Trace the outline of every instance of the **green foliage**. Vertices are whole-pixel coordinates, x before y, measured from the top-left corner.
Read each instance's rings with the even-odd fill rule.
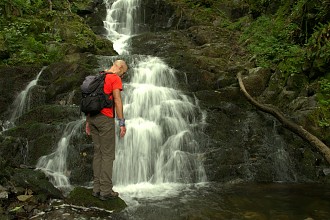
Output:
[[[238,31],[243,30],[246,25],[247,24],[251,22],[252,22],[250,17],[249,16],[245,16],[240,18],[235,22],[231,22],[227,21],[229,22],[223,27],[227,26],[228,29]]]
[[[320,105],[320,107],[317,112],[316,115],[318,120],[319,126],[324,127],[330,127],[330,79],[324,78],[323,79],[319,81],[320,85],[320,89],[318,94],[317,95]]]
[[[285,20],[281,19],[275,19],[271,17],[267,16],[261,16],[247,28],[242,36],[241,41],[248,41],[249,43],[248,48],[253,54],[257,55],[257,62],[259,66],[273,68],[277,67],[285,76],[301,72],[301,68],[304,63],[305,53],[304,49],[297,45],[290,43],[290,37],[297,27],[293,24],[287,24]]]
[[[212,6],[214,2],[213,0],[202,0],[198,1],[192,0],[186,0],[186,4],[187,3],[193,6],[198,7],[208,7],[208,8]]]
[[[90,28],[86,25],[81,17],[71,11],[73,5],[76,9],[86,7],[91,1],[87,0],[64,1],[60,0],[52,0],[52,6],[53,10],[50,9],[48,1],[42,0],[4,0],[0,2],[0,12],[5,12],[0,14],[0,65],[35,64],[39,64],[46,65],[60,60],[65,56],[65,51],[72,52],[95,51],[97,50],[95,45],[96,37]]]
[[[4,27],[0,32],[0,39],[3,39],[5,47],[2,49],[7,51],[11,56],[7,59],[1,61],[4,63],[10,65],[21,63],[29,64],[36,63],[44,64],[48,64],[52,62],[58,61],[62,56],[60,47],[47,47],[47,42],[52,41],[57,39],[57,35],[48,34],[44,32],[40,32],[40,29],[43,30],[48,26],[45,22],[38,20],[37,22],[33,20],[17,19],[13,22]],[[39,24],[39,28],[35,26]],[[47,38],[44,38],[46,34]]]
[[[330,5],[328,0],[318,0],[314,1],[306,0],[284,1],[272,1],[264,0],[260,1],[254,0],[248,0],[251,13],[255,13],[253,17],[257,14],[256,19],[244,23],[250,23],[250,26],[243,25],[245,20],[240,20],[231,26],[236,28],[241,27],[243,31],[240,41],[246,43],[249,51],[257,56],[257,65],[277,69],[282,75],[282,79],[284,83],[290,74],[306,74],[311,82],[318,81],[320,86],[316,92],[319,104],[312,117],[314,121],[322,127],[326,127],[330,126],[330,81],[329,77],[330,55],[330,24],[329,20],[330,14]],[[266,13],[270,5],[278,3],[278,7],[276,13]]]
[[[329,22],[323,24],[321,23],[317,24],[316,22],[326,20],[323,16],[329,17],[330,13],[326,10],[330,7],[327,3],[322,7],[319,3],[324,1],[297,0],[291,3],[283,2],[281,6],[274,15],[263,15],[259,17],[252,23],[250,27],[245,28],[241,41],[249,41],[248,49],[253,53],[257,55],[257,61],[259,66],[278,68],[286,77],[290,74],[302,73],[304,68],[312,68],[308,70],[314,73],[309,75],[314,78],[325,74],[329,65],[330,51],[330,45],[329,41],[330,27]],[[249,0],[250,8],[263,6],[271,4],[268,0],[262,1]]]
[[[307,45],[307,56],[308,60],[310,60],[312,64],[312,67],[318,71],[319,72],[325,74],[328,70],[328,66],[330,65],[329,60],[330,62],[330,22],[326,24],[321,24],[316,27],[316,30],[310,38]]]
[[[268,11],[272,4],[275,5],[282,3],[285,0],[246,0],[247,4],[248,3],[250,11],[250,14],[255,18],[259,17],[259,16],[264,14]]]
[[[0,5],[0,10],[6,17],[15,16],[22,16],[25,14],[33,14],[37,12],[42,8],[43,8],[47,5],[44,0],[1,0]]]
[[[217,9],[216,4],[218,4],[219,0],[202,0],[198,1],[192,0],[169,0],[178,6],[178,13],[182,14],[183,12],[188,15],[192,16],[197,23],[201,23],[213,21],[215,17],[215,15],[221,12]]]

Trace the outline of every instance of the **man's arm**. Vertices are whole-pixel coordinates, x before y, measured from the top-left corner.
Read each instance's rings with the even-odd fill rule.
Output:
[[[124,118],[123,113],[123,105],[121,97],[121,93],[119,89],[115,89],[114,91],[113,89],[113,95],[114,101],[116,112],[118,119],[120,119]]]
[[[114,91],[113,89],[113,95],[114,101],[117,117],[119,119],[124,119],[123,110],[123,105],[121,97],[121,91],[119,89],[115,89]],[[126,133],[126,129],[125,124],[124,126],[120,126],[120,137],[124,137],[125,133]]]

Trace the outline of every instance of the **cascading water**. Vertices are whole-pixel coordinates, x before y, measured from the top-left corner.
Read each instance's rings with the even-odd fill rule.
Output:
[[[117,1],[109,0],[104,0],[107,8],[107,14],[106,19],[104,22],[104,26],[108,32],[107,36],[109,40],[113,41],[113,46],[115,51],[122,55],[124,54],[128,54],[128,46],[129,46],[128,42],[132,35],[137,34],[137,22],[139,18],[139,14],[140,0],[115,0]]]
[[[34,80],[30,81],[30,82],[25,88],[23,91],[21,91],[14,101],[12,105],[13,112],[11,114],[8,121],[4,123],[3,130],[6,130],[15,126],[15,123],[17,119],[22,116],[24,112],[28,111],[30,108],[30,92],[33,87],[38,84],[37,83],[39,78],[42,73],[46,68],[47,67],[43,67],[38,74]]]
[[[179,91],[174,89],[175,81],[174,70],[171,69],[158,58],[147,57],[138,63],[134,69],[131,81],[125,88],[124,99],[124,110],[127,121],[127,134],[122,140],[118,141],[114,173],[114,180],[117,184],[124,185],[143,182],[161,183],[168,182],[179,182],[188,183],[205,181],[205,173],[201,161],[198,157],[198,144],[195,138],[194,128],[198,128],[199,124],[203,118],[199,109],[188,97]]]
[[[56,151],[48,155],[39,158],[36,168],[41,170],[48,176],[55,187],[65,190],[69,190],[71,187],[69,179],[69,172],[67,169],[67,154],[71,139],[76,135],[81,134],[81,127],[85,120],[81,118],[80,120],[74,121],[67,124],[65,129],[57,145]]]
[[[292,166],[292,162],[288,153],[284,148],[285,144],[285,142],[282,137],[278,134],[278,132],[276,128],[277,124],[277,120],[273,120],[273,127],[271,135],[272,139],[271,140],[273,141],[267,144],[271,145],[272,147],[276,146],[277,150],[269,156],[274,162],[274,182],[294,182],[297,180],[295,171],[294,170],[294,166]]]
[[[205,181],[206,177],[199,152],[199,145],[196,139],[198,130],[205,117],[193,100],[179,91],[175,89],[176,81],[174,70],[168,67],[161,59],[154,57],[147,57],[139,56],[130,67],[131,81],[125,85],[123,95],[127,132],[125,138],[117,140],[116,155],[113,177],[115,185],[120,186],[142,183],[160,184],[165,183],[192,183]],[[128,55],[128,40],[137,33],[135,21],[139,20],[139,14],[140,0],[120,0],[114,1],[106,0],[108,15],[104,24],[108,32],[108,38],[113,42],[115,50],[121,55]]]

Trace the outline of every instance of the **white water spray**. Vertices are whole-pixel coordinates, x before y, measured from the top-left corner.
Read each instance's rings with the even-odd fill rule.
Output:
[[[35,168],[42,170],[49,178],[50,176],[51,181],[55,187],[66,190],[70,189],[71,187],[69,179],[70,172],[67,169],[67,156],[68,148],[70,145],[70,141],[75,135],[79,134],[83,123],[84,123],[85,119],[78,120],[68,123],[63,133],[61,138],[58,143],[56,151],[48,155],[40,157]]]
[[[104,25],[107,31],[108,31],[107,36],[109,40],[113,42],[113,46],[115,51],[122,55],[128,54],[129,40],[137,31],[135,25],[138,18],[140,4],[140,0],[118,0],[114,1],[108,0],[104,0],[106,4],[107,10],[107,16],[105,22],[104,20]]]
[[[192,183],[206,181],[206,177],[199,152],[199,144],[196,140],[199,127],[205,117],[193,100],[179,91],[175,89],[176,81],[174,70],[168,67],[161,59],[153,57],[143,57],[130,66],[131,82],[125,86],[123,95],[127,132],[123,139],[117,139],[116,158],[114,165],[113,180],[117,187],[126,186],[133,184],[150,183],[160,185],[166,183]],[[108,38],[113,42],[115,50],[121,55],[128,55],[129,41],[133,34],[137,34],[135,21],[139,13],[140,1],[136,0],[119,0],[115,1],[105,0],[108,9],[107,20],[103,23],[108,31]]]
[[[198,145],[194,131],[199,125],[202,119],[200,109],[188,97],[177,90],[173,88],[176,81],[174,70],[170,68],[158,58],[148,57],[140,61],[134,69],[132,78],[130,84],[125,87],[124,100],[124,114],[127,119],[127,133],[125,138],[118,140],[114,174],[114,180],[116,184],[123,185],[128,185],[134,183],[149,182],[158,184],[172,182],[190,183],[206,181],[205,172],[198,154]]]
[[[30,110],[30,92],[32,88],[36,85],[42,72],[47,68],[43,67],[38,74],[34,80],[30,81],[30,82],[25,88],[23,91],[21,91],[14,101],[12,105],[13,111],[10,116],[8,121],[4,124],[3,130],[6,130],[15,126],[15,122],[27,111]]]

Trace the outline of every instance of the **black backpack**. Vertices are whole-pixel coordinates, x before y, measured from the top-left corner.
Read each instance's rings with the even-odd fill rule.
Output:
[[[90,75],[86,77],[81,86],[82,97],[80,106],[81,112],[84,112],[85,114],[94,115],[100,113],[101,109],[105,108],[106,107],[108,108],[113,106],[113,101],[109,99],[110,94],[106,94],[103,89],[104,87],[104,81],[107,74],[107,73],[103,72],[99,72],[101,73],[97,75]]]

